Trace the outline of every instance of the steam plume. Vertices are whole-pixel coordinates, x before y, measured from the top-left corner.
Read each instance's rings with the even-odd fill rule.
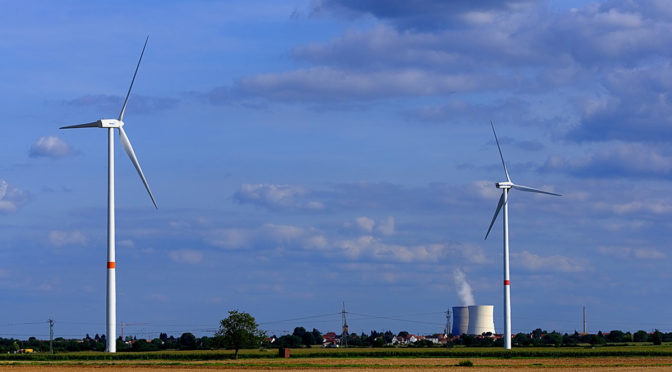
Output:
[[[458,268],[454,270],[453,274],[455,282],[457,292],[463,305],[466,306],[470,306],[475,304],[474,298],[470,284],[466,280],[466,276],[462,270]]]

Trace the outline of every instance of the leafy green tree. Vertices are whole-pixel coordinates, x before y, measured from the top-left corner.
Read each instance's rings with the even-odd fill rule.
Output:
[[[148,342],[143,339],[139,339],[141,340],[136,340],[133,344],[131,348],[131,350],[137,352],[158,351],[159,349],[158,345],[153,343],[154,342]]]
[[[196,349],[196,338],[192,333],[186,332],[181,335],[179,339],[179,348],[183,350],[192,350]]]
[[[306,331],[304,327],[296,327],[293,332],[293,335],[298,337],[303,338],[303,337],[306,332]]]
[[[303,340],[298,336],[292,335],[284,335],[277,339],[276,343],[277,343],[278,347],[283,348],[292,348],[299,347],[303,344]]]
[[[661,332],[657,329],[656,329],[651,338],[654,345],[661,345],[662,343],[663,336]]]
[[[519,333],[514,336],[512,341],[514,345],[519,346],[529,346],[531,342],[530,337],[528,334],[524,333],[520,332],[522,333]]]
[[[574,334],[570,335],[566,334],[566,332],[563,336],[563,340],[562,341],[563,345],[570,346],[576,346],[579,342],[579,334],[575,330]]]
[[[596,335],[590,335],[590,338],[589,343],[592,345],[602,345],[606,344],[606,341],[601,332],[597,332],[599,333]]]
[[[239,349],[246,348],[258,347],[265,337],[265,333],[258,329],[258,325],[255,320],[250,314],[236,310],[231,310],[228,317],[220,321],[220,328],[216,335],[219,339],[222,346],[235,350],[234,358],[237,359]]]
[[[385,344],[384,336],[382,335],[377,336],[372,342],[372,346],[377,347],[383,347]]]
[[[542,343],[548,345],[553,345],[558,346],[562,345],[563,338],[562,335],[557,332],[553,331],[542,336]]]
[[[475,339],[473,336],[465,334],[464,333],[461,337],[461,341],[463,345],[468,346],[472,346],[474,343]]]
[[[423,340],[419,340],[414,343],[414,346],[417,347],[432,347],[433,345],[432,341],[425,339]]]
[[[648,340],[648,336],[647,332],[643,330],[638,330],[633,336],[633,341],[636,342],[647,342]]]
[[[303,334],[302,340],[303,344],[309,347],[316,344],[316,342],[312,332],[307,332]]]
[[[323,338],[321,333],[320,332],[320,331],[313,327],[312,334],[315,341],[315,344],[322,344],[323,342]]]
[[[537,327],[537,329],[533,330],[531,334],[531,338],[536,339],[541,339],[542,336],[548,332]]]
[[[605,337],[608,342],[624,342],[625,333],[619,330],[614,330],[610,331],[606,337]]]

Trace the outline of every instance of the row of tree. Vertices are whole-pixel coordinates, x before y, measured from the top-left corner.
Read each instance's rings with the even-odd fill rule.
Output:
[[[555,331],[551,332],[544,331],[540,329],[536,329],[529,334],[521,333],[515,335],[512,341],[515,346],[537,346],[541,345],[570,346],[581,344],[601,345],[609,343],[651,342],[655,345],[659,345],[663,342],[672,342],[672,332],[664,333],[657,330],[650,334],[643,330],[633,333],[614,330],[604,335],[601,331],[596,334],[579,334],[577,331],[572,334],[561,334]]]
[[[219,329],[213,337],[198,337],[188,332],[176,337],[161,333],[158,338],[150,340],[128,337],[124,340],[117,338],[117,351],[201,350],[222,349],[233,349],[237,358],[239,348],[276,347],[284,348],[309,347],[323,344],[324,338],[321,332],[314,328],[311,332],[302,327],[296,327],[291,335],[275,336],[267,337],[250,314],[234,310],[229,312],[229,316],[220,322]],[[657,330],[650,334],[642,330],[633,333],[616,330],[606,333],[589,334],[548,332],[540,328],[528,333],[517,333],[512,340],[514,346],[572,346],[580,344],[588,344],[597,345],[609,343],[648,342],[659,344],[663,342],[672,342],[672,332],[664,333]],[[53,345],[54,352],[79,351],[104,351],[106,343],[105,336],[96,335],[92,338],[88,334],[82,339],[72,339],[56,338],[51,345],[49,341],[41,340],[31,337],[26,341],[9,338],[0,338],[0,353],[19,352],[26,349],[32,349],[39,352],[48,352]],[[382,347],[391,344],[395,336],[405,339],[409,336],[409,332],[403,331],[396,335],[390,331],[371,331],[368,335],[352,333],[347,336],[347,345],[353,347]],[[481,336],[464,335],[453,337],[449,335],[445,346],[459,345],[488,347],[493,346],[503,346],[503,340],[494,338],[492,334],[485,334]],[[424,347],[433,346],[430,341],[422,340],[408,346]],[[341,344],[345,344],[345,340],[339,340]]]

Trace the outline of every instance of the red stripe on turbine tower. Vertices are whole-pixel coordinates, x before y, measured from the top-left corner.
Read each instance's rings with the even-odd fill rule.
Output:
[[[110,269],[114,269],[115,267],[115,262],[107,262],[107,268]]]
[[[510,281],[508,280],[504,280],[504,285],[510,285]]]

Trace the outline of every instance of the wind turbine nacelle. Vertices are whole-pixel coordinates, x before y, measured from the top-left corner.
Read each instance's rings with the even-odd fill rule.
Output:
[[[503,181],[505,182],[500,182],[496,183],[496,187],[502,189],[508,189],[512,188],[514,184],[513,183],[508,181]]]
[[[100,121],[99,119],[100,127],[103,128],[119,128],[123,126],[124,125],[123,121],[122,121],[115,119],[101,119]]]

